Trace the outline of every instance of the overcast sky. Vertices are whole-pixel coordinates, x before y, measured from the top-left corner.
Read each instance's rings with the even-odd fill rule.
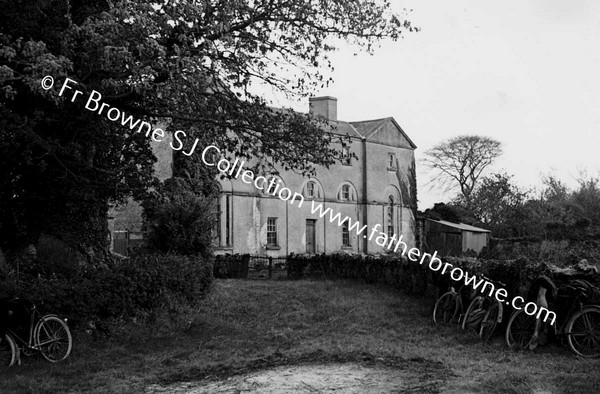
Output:
[[[407,33],[402,40],[386,43],[372,56],[360,52],[356,57],[352,48],[342,47],[332,58],[334,65],[334,84],[316,95],[331,95],[338,98],[338,118],[347,121],[370,119],[393,116],[418,147],[417,156],[438,142],[464,133],[489,136],[502,141],[505,152],[492,170],[504,170],[515,175],[516,182],[522,187],[539,186],[541,174],[554,173],[572,186],[581,169],[586,169],[590,175],[598,175],[600,166],[600,2],[577,0],[507,0],[500,2],[464,1],[393,1],[395,9],[412,8],[409,19],[423,30],[417,33]],[[429,189],[425,184],[429,174],[418,162],[419,208],[423,210],[438,201],[448,201],[454,195]],[[292,105],[297,109],[307,111],[307,103]]]

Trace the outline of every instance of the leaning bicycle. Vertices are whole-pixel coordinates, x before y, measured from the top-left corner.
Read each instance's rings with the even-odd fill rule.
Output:
[[[557,312],[558,320],[556,326],[543,322],[535,316],[530,316],[522,310],[515,311],[508,322],[505,334],[505,339],[508,346],[514,349],[535,349],[538,345],[542,336],[554,336],[566,341],[571,351],[579,356],[587,358],[600,357],[600,308],[598,304],[600,295],[600,289],[583,280],[575,280],[557,292],[556,300],[547,303],[545,299],[545,292],[554,285],[550,284],[540,288],[536,303],[540,304],[539,300],[543,299],[542,304],[550,305]]]
[[[7,306],[8,319],[9,323],[3,336],[0,337],[0,361],[2,365],[9,366],[20,363],[20,353],[28,356],[38,352],[48,361],[54,363],[64,360],[70,355],[72,348],[72,337],[66,321],[53,314],[41,315],[35,305],[28,301],[15,298],[3,304]],[[19,315],[28,319],[15,319]]]
[[[474,290],[466,288],[464,284],[461,284],[456,290],[454,286],[450,286],[448,291],[438,298],[435,304],[433,312],[433,322],[437,325],[447,325],[453,323],[457,323],[462,326],[464,315],[464,304],[463,297],[469,301],[474,297]]]
[[[474,331],[482,340],[487,341],[491,338],[498,324],[502,322],[503,314],[503,307],[502,303],[488,294],[479,293],[475,298],[473,298],[466,311],[462,323],[462,329],[466,331],[470,329]],[[493,288],[506,288],[505,284],[501,282],[495,281],[482,275],[483,280],[496,286]]]

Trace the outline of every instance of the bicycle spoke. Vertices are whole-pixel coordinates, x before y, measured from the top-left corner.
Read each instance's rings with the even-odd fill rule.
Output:
[[[53,316],[51,316],[40,323],[41,325],[38,330],[36,339],[37,343],[37,348],[41,351],[43,356],[49,361],[53,362],[60,361],[69,355],[71,346],[71,338],[67,327],[63,321]]]
[[[589,320],[588,314],[584,313],[582,315],[584,328],[587,330],[590,330],[591,326],[591,322]]]

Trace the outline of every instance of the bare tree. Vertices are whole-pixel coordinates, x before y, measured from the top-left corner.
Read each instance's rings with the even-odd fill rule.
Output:
[[[459,187],[462,195],[468,204],[477,181],[482,173],[496,158],[502,154],[502,148],[500,142],[491,138],[472,135],[474,136],[458,136],[445,141],[426,151],[424,161],[425,165],[436,171],[436,176],[430,181],[447,190]]]

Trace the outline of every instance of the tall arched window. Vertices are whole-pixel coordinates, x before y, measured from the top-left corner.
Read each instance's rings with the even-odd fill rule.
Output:
[[[394,197],[390,194],[387,210],[387,234],[390,238],[394,235],[395,231],[395,221],[394,202]]]

